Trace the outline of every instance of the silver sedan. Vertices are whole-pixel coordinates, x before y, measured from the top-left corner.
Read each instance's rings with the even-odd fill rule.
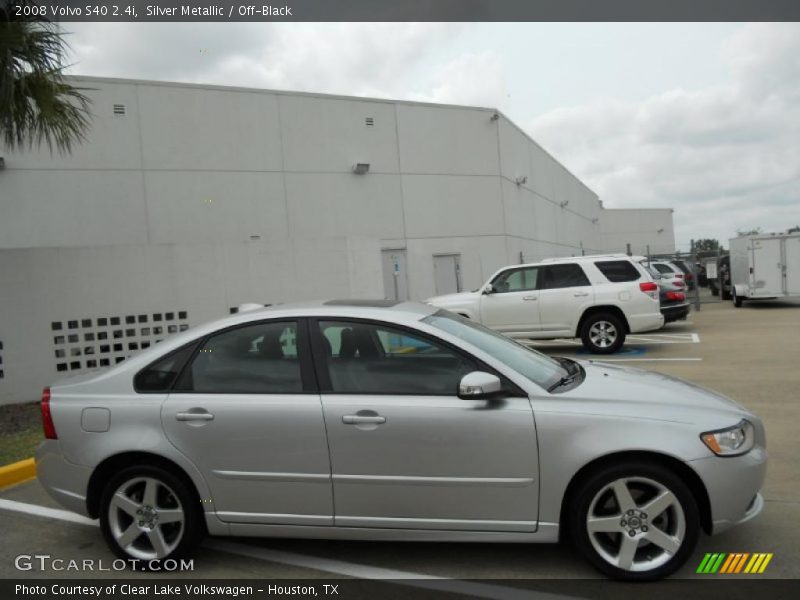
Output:
[[[673,573],[689,556],[700,534],[721,532],[760,513],[767,455],[763,425],[756,416],[724,396],[664,375],[597,362],[550,358],[470,321],[423,304],[380,301],[331,301],[251,310],[175,335],[109,369],[58,382],[44,391],[42,409],[46,438],[37,453],[39,478],[50,494],[67,508],[100,520],[103,535],[117,556],[149,562],[189,555],[205,534],[379,540],[521,542],[555,542],[564,536],[603,573],[621,579],[654,579]]]

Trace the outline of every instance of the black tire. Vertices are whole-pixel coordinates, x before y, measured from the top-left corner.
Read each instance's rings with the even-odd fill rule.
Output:
[[[145,465],[126,468],[115,475],[107,482],[101,497],[99,518],[102,533],[109,547],[118,557],[128,560],[137,559],[136,568],[148,569],[150,560],[160,561],[188,557],[195,551],[205,534],[204,516],[196,495],[184,479],[167,470],[156,466]],[[116,492],[123,486],[129,486],[125,493],[127,498],[144,505],[143,493],[148,481],[156,480],[156,514],[162,514],[162,523],[157,525],[160,535],[173,547],[163,556],[145,556],[149,549],[156,551],[145,528],[127,549],[121,546],[115,534],[127,527],[137,528],[135,520],[149,516],[138,516],[116,506],[113,518],[111,504]],[[167,523],[165,510],[181,510],[183,514],[183,523]],[[119,523],[126,517],[130,519],[129,524]]]
[[[623,346],[626,336],[626,329],[624,324],[619,317],[612,313],[606,312],[599,312],[589,315],[583,322],[580,333],[581,339],[585,348],[591,352],[597,354],[611,354],[617,351]],[[596,331],[592,331],[594,326],[603,327],[603,322],[611,327],[615,333],[613,341],[608,341],[606,346],[602,345],[602,340],[599,342],[594,339]]]
[[[735,288],[732,288],[732,301],[735,307],[737,307],[737,308],[742,306],[743,299],[739,296],[736,293],[736,292]]]
[[[665,577],[673,573],[682,566],[692,553],[699,537],[700,527],[699,511],[694,496],[682,479],[669,469],[655,463],[638,461],[630,463],[600,468],[583,480],[570,501],[567,526],[570,540],[574,546],[595,568],[612,578],[631,581],[650,581]],[[670,491],[682,511],[684,528],[682,539],[676,552],[670,554],[641,536],[652,535],[656,531],[646,532],[657,529],[663,534],[662,524],[665,528],[675,527],[680,518],[677,508],[671,507],[660,513],[648,515],[638,522],[644,530],[637,530],[636,541],[640,546],[635,550],[634,559],[641,557],[639,564],[643,570],[627,570],[614,565],[597,550],[588,531],[587,520],[596,496],[612,493],[603,490],[612,483],[622,479],[631,479],[632,493],[646,493],[649,479]],[[620,525],[620,533],[595,533],[595,543],[606,550],[602,543],[607,542],[611,555],[617,539],[621,545],[627,538]],[[648,558],[648,552],[657,557],[653,568],[647,569],[643,559]],[[652,496],[641,495],[636,505],[644,506]],[[618,517],[613,516],[614,524]],[[635,486],[642,486],[638,491]]]
[[[721,298],[724,300],[730,300],[731,298],[731,291],[726,291],[723,289],[721,293]]]

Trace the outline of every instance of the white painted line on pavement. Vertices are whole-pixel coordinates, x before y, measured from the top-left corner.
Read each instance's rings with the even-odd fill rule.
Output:
[[[607,359],[590,359],[596,362],[653,362],[657,361],[672,362],[693,362],[702,361],[702,358],[627,358],[611,358]]]
[[[417,588],[457,593],[493,600],[570,600],[574,597],[498,585],[469,582],[420,573],[371,566],[271,549],[215,539],[205,541],[203,547],[229,554],[277,563],[322,571],[355,578],[377,580],[391,580],[394,584]],[[98,522],[68,511],[0,498],[0,509],[6,510],[85,525],[98,526]]]
[[[27,514],[71,522],[86,525],[98,526],[98,522],[69,511],[41,506],[0,498],[0,509],[4,509]]]

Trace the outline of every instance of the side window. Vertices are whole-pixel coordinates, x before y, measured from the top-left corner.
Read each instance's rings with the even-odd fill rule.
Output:
[[[191,391],[199,393],[222,393],[283,394],[303,392],[300,364],[296,346],[297,322],[282,321],[254,324],[226,331],[208,338],[199,350],[190,366],[186,369],[177,387],[182,391]]]
[[[157,392],[169,390],[186,362],[190,357],[196,345],[196,342],[173,352],[153,363],[138,373],[134,379],[134,387],[137,392]]]
[[[631,262],[626,260],[616,260],[614,261],[599,261],[595,263],[597,267],[610,282],[626,282],[635,281],[641,278],[641,274]]]
[[[456,395],[461,377],[477,368],[474,362],[447,348],[423,337],[387,326],[353,322],[320,321],[319,325],[325,345],[327,368],[333,393],[389,395]]]
[[[552,265],[545,267],[543,281],[542,289],[552,289],[585,286],[589,286],[590,283],[583,270],[578,264],[572,263]]]
[[[533,290],[537,289],[539,268],[537,267],[530,267],[505,271],[497,276],[491,284],[497,293],[503,293]]]

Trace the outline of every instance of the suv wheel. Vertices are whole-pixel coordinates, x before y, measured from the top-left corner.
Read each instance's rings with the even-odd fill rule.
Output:
[[[607,467],[595,473],[579,489],[573,500],[569,530],[574,544],[590,563],[607,575],[622,580],[652,580],[664,577],[676,571],[692,553],[699,534],[699,513],[693,495],[681,479],[668,469],[655,464],[639,463],[626,466]]]
[[[110,548],[119,558],[146,561],[161,560],[186,556],[198,545],[204,533],[202,514],[199,504],[183,481],[168,471],[155,466],[142,466],[125,469],[112,478],[105,487],[101,501],[100,522],[102,532]]]
[[[581,329],[581,337],[583,344],[590,352],[598,354],[608,354],[613,353],[620,349],[624,343],[626,336],[624,326],[620,319],[612,313],[595,313],[586,318]]]

